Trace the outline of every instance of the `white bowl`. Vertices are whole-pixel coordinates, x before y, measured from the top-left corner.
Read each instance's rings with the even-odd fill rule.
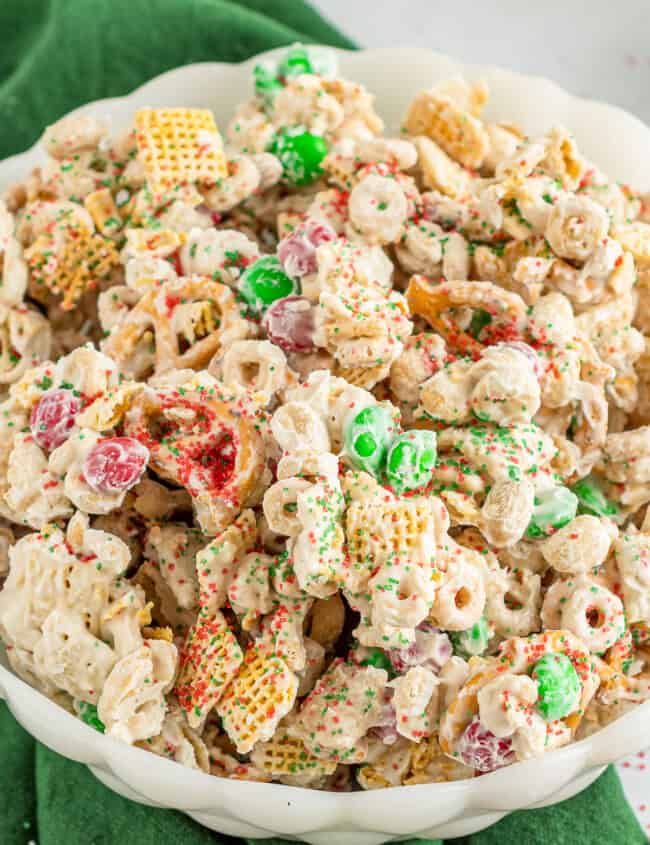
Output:
[[[261,838],[281,836],[320,845],[377,845],[385,841],[411,837],[446,838],[471,834],[488,826],[514,810],[549,805],[573,796],[591,783],[609,763],[650,746],[650,701],[590,738],[549,753],[539,759],[516,764],[473,780],[345,794],[327,793],[279,785],[237,781],[212,777],[98,734],[21,681],[8,669],[4,653],[0,648],[0,693],[19,722],[41,742],[65,757],[82,762],[110,789],[141,803],[181,810],[205,826],[228,835]],[[487,79],[491,91],[488,118],[519,123],[530,134],[540,133],[561,122],[573,130],[581,150],[612,178],[645,189],[650,188],[650,129],[632,115],[612,106],[573,97],[550,81],[524,76],[496,68],[465,65],[443,55],[424,49],[380,49],[355,52],[337,50],[343,76],[362,82],[377,95],[378,109],[391,129],[396,129],[413,93],[453,74]],[[135,108],[170,106],[211,107],[223,126],[236,105],[250,95],[252,67],[260,56],[238,65],[211,63],[190,65],[161,75],[126,97],[99,101],[81,108],[109,116],[115,129],[127,124]],[[0,162],[0,189],[21,177],[42,158],[39,150],[34,149]],[[262,54],[266,58],[282,51]]]

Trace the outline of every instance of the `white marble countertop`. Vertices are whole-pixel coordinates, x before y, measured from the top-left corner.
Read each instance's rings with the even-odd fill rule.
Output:
[[[468,62],[488,63],[552,79],[574,94],[622,106],[650,124],[650,3],[646,0],[548,0],[538,7],[521,0],[481,0],[450,2],[428,0],[311,0],[327,17],[361,46],[407,46],[430,47]],[[650,833],[650,753],[650,749],[620,762],[617,768],[629,801],[646,833]]]
[[[538,6],[521,0],[479,0],[454,2],[431,0],[311,0],[328,18],[362,46],[409,46],[430,47],[469,62],[489,63],[550,78],[575,94],[605,101],[624,107],[650,123],[650,4],[644,0],[547,0]]]

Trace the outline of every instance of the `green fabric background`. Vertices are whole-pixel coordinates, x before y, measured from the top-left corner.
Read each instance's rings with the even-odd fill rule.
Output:
[[[238,61],[264,50],[299,40],[349,47],[355,46],[301,0],[248,0],[240,3],[221,0],[0,0],[0,32],[4,40],[0,53],[0,158],[23,150],[36,140],[44,126],[85,101],[124,94],[160,72],[191,62],[215,60]],[[0,845],[27,845],[31,840],[45,845],[199,845],[237,842],[201,828],[184,814],[136,805],[108,791],[82,766],[58,756],[37,743],[17,725],[5,705],[0,703]],[[623,795],[616,773],[611,769],[583,794],[552,808],[513,814],[483,833],[454,842],[458,845],[596,845],[640,845],[647,841]],[[259,840],[272,845],[281,840]]]

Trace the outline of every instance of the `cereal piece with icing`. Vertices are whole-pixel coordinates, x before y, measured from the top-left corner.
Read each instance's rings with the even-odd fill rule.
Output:
[[[247,753],[259,742],[269,740],[273,735],[279,722],[293,708],[298,688],[298,679],[280,656],[254,648],[247,653],[245,660],[217,706],[224,729],[234,743],[239,753]]]
[[[87,630],[83,613],[76,609],[54,609],[46,618],[42,626],[42,635],[33,652],[35,669],[39,676],[59,689],[64,690],[72,696],[96,704],[108,676],[117,660],[116,655],[112,648]]]
[[[50,466],[46,456],[31,436],[26,434],[18,434],[14,439],[8,461],[6,480],[7,489],[4,495],[4,502],[7,513],[14,521],[40,529],[50,522],[70,516],[73,511],[70,498],[65,491],[65,484],[61,483],[60,477],[55,468]]]
[[[220,533],[254,496],[264,467],[264,457],[261,438],[253,423],[253,414],[240,407],[239,402],[215,382],[207,391],[192,383],[178,389],[167,388],[149,392],[136,399],[126,419],[126,431],[146,447],[150,454],[149,465],[159,475],[186,488],[192,497],[200,526],[207,533]]]
[[[162,576],[170,588],[179,607],[188,610],[194,610],[198,607],[199,593],[199,585],[196,567],[196,555],[204,545],[205,539],[199,531],[181,524],[168,523],[161,525],[153,525],[148,532],[144,555],[157,565]]]
[[[202,610],[193,626],[188,632],[180,652],[179,676],[176,682],[175,691],[181,707],[185,711],[190,727],[200,730],[212,710],[218,703],[226,691],[228,685],[236,675],[243,661],[242,651],[231,629],[223,616],[218,610],[214,616],[209,616]]]
[[[616,561],[621,577],[625,609],[629,623],[640,622],[650,622],[650,539],[646,533],[623,533],[614,545]]]
[[[203,740],[189,725],[183,712],[178,707],[170,707],[164,718],[159,735],[143,740],[141,745],[144,749],[167,759],[173,760],[188,768],[200,770],[209,773],[210,765],[208,750]]]
[[[301,705],[295,721],[290,728],[290,734],[303,740],[310,751],[320,758],[350,763],[363,761],[366,757],[368,744],[365,738],[370,728],[381,723],[383,718],[383,699],[388,677],[385,670],[369,666],[359,668],[336,659],[319,681],[314,689]],[[324,715],[326,708],[330,713],[330,719]]]
[[[302,741],[289,735],[282,723],[270,741],[258,743],[251,753],[251,761],[259,769],[274,779],[291,786],[315,786],[336,770],[336,762],[323,760],[310,753]]]
[[[157,736],[162,728],[167,708],[165,695],[172,687],[176,671],[178,656],[175,645],[160,640],[148,640],[138,649],[120,660],[113,668],[107,679],[98,702],[98,715],[106,727],[107,734],[130,744]]]
[[[389,686],[394,689],[394,695],[392,701],[396,714],[396,729],[402,736],[415,742],[419,742],[423,739],[431,736],[435,729],[438,708],[439,680],[433,672],[422,667],[412,667],[405,674],[390,682]]]
[[[108,604],[112,590],[128,566],[130,556],[127,546],[119,539],[102,531],[89,528],[87,518],[78,512],[69,522],[66,534],[52,526],[47,526],[39,533],[32,533],[19,540],[9,551],[10,569],[0,596],[0,628],[7,643],[32,653],[42,638],[44,624],[52,612],[57,611],[80,614],[86,630],[94,637],[99,638],[101,619]],[[70,617],[64,616],[60,618],[61,625],[76,624]],[[53,622],[52,635],[61,627]],[[98,645],[98,658],[102,650]]]
[[[464,166],[479,169],[489,149],[489,139],[484,128],[478,119],[466,111],[453,100],[442,93],[434,91],[423,91],[412,100],[404,122],[405,129],[412,135],[426,135],[441,146],[450,156]]]
[[[608,555],[610,547],[617,534],[616,527],[607,519],[585,514],[577,517],[559,530],[542,544],[542,553],[549,564],[559,572],[577,575],[599,567]]]

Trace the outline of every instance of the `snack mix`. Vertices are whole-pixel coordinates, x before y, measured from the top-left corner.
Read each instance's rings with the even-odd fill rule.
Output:
[[[582,156],[568,130],[556,126],[539,139],[482,117],[487,86],[455,78],[414,96],[398,135],[387,137],[366,88],[339,77],[330,53],[294,44],[278,62],[255,67],[253,97],[237,109],[222,138],[209,109],[140,109],[131,126],[114,138],[94,115],[64,118],[44,132],[45,163],[5,193],[0,209],[2,357],[0,363],[0,631],[9,663],[19,676],[96,730],[213,775],[342,791],[464,779],[542,754],[593,732],[650,697],[650,199],[612,181]]]

